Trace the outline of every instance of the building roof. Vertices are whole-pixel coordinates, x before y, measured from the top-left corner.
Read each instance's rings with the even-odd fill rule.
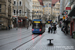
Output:
[[[60,0],[52,0],[52,4],[54,4]]]
[[[59,1],[60,0],[52,0],[52,5],[53,7],[55,3]],[[37,0],[39,1],[42,6],[43,4],[43,0]]]
[[[43,0],[37,0],[41,3],[39,4],[43,6]]]
[[[56,2],[60,1],[58,0],[52,0],[52,6],[54,6]]]

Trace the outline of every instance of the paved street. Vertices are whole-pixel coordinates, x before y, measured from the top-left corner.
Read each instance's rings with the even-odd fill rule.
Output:
[[[75,50],[75,0],[0,0],[0,50]]]
[[[38,34],[33,35],[31,30],[31,26],[28,30],[25,28],[19,28],[17,31],[15,28],[11,30],[7,31],[9,30],[5,31],[7,30],[4,31],[0,31],[0,50],[75,50],[75,39],[72,39],[69,35],[65,35],[61,30],[60,28],[57,28],[57,30],[55,34],[54,33],[50,34],[52,33],[48,33],[48,25],[46,25],[46,29],[45,33],[42,34],[44,35],[36,35]],[[54,39],[52,40],[53,46],[48,46],[49,42],[47,39]]]
[[[26,43],[27,43],[27,42],[32,40],[32,36],[31,27],[29,29],[23,28],[19,28],[17,31],[15,28],[11,30],[0,31],[0,35],[1,33],[0,38],[0,49],[3,50],[11,50],[17,47]],[[36,38],[37,36],[38,35],[34,35],[33,38]]]

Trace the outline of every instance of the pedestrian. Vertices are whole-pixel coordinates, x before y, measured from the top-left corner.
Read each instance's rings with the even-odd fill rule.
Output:
[[[54,29],[53,27],[54,31],[55,34],[56,29],[56,25],[54,25]]]
[[[10,31],[10,25],[8,25],[9,29]]]
[[[31,22],[30,25],[31,27]]]
[[[53,25],[51,25],[51,34],[53,31]]]
[[[51,29],[51,24],[48,28],[48,33],[50,33]]]
[[[27,24],[27,28],[28,30],[28,26]]]
[[[51,27],[48,28],[48,33],[50,33]]]
[[[66,25],[65,30],[65,34],[68,34],[68,29]]]

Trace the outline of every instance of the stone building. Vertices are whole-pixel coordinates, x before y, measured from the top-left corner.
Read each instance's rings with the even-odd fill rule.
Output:
[[[51,18],[51,14],[52,16],[51,10],[52,0],[43,0],[44,8],[44,15],[46,16],[47,20],[50,20]]]
[[[31,21],[32,20],[32,0],[14,0],[13,19],[14,19],[13,25],[14,24],[14,27],[16,27],[16,23],[17,22],[16,19],[18,15],[18,26],[20,26],[20,27],[26,27],[26,24],[28,23],[28,21]],[[19,12],[17,13],[17,12]],[[18,11],[17,11],[18,10]]]
[[[53,6],[52,10],[53,12],[51,13],[55,15],[55,21],[58,21],[58,17],[60,14],[59,15],[60,11],[60,4],[58,0],[55,4],[55,6]]]
[[[32,7],[33,15],[33,19],[41,19],[43,16],[43,6],[39,4],[41,3],[37,0],[33,0],[33,7],[32,5],[33,9]]]
[[[12,29],[12,17],[13,5],[13,0],[0,0],[0,25],[2,25],[6,27],[7,29],[8,27],[9,25]]]

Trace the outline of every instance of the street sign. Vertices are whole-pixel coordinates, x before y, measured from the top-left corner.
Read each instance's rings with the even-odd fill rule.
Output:
[[[63,16],[63,19],[65,19],[65,16]]]

